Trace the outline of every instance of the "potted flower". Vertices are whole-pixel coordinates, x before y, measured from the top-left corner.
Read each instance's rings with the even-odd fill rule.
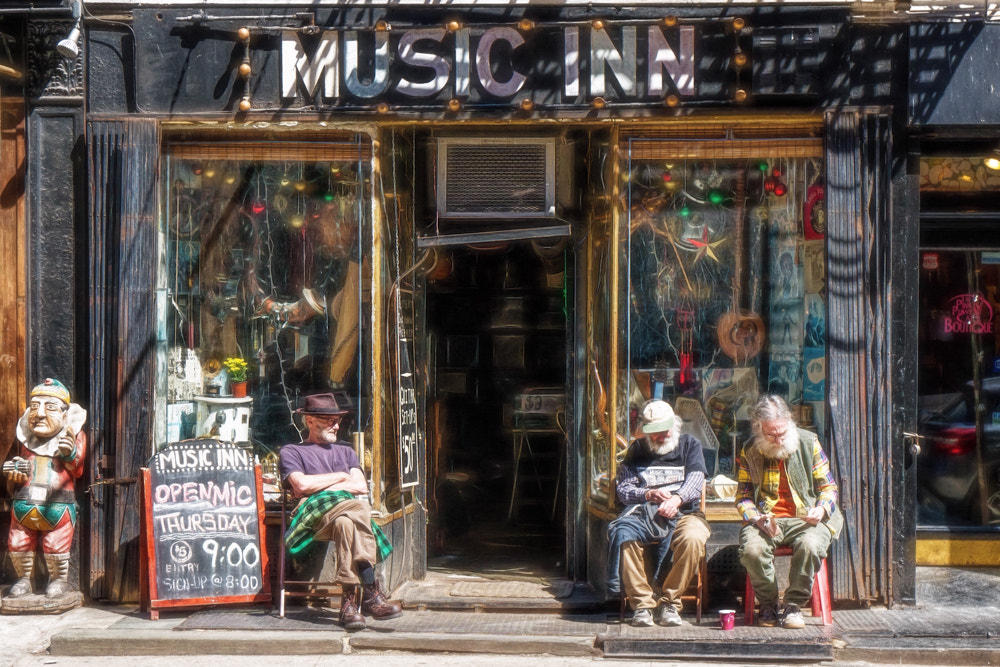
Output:
[[[248,364],[244,359],[237,357],[231,357],[224,359],[223,364],[227,371],[233,396],[239,398],[246,397],[247,393],[247,374]]]

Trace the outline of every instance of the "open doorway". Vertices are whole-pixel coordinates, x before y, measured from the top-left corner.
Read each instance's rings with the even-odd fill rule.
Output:
[[[566,445],[565,400],[567,380],[567,297],[564,277],[569,245],[563,238],[457,246],[437,250],[437,261],[427,276],[425,325],[429,357],[427,446],[429,511],[428,570],[512,579],[566,576]]]

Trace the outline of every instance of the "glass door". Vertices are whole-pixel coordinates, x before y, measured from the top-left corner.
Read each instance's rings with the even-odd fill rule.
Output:
[[[1000,343],[996,318],[1000,305],[1000,250],[940,248],[925,248],[921,250],[918,379],[920,433],[925,437],[918,461],[918,523],[925,527],[981,529],[1000,526]]]

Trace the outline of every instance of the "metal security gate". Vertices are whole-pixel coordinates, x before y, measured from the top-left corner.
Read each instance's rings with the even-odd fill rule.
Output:
[[[159,123],[146,120],[91,121],[88,127],[90,198],[90,262],[91,410],[89,426],[92,446],[89,494],[90,528],[89,597],[123,602],[138,600],[139,471],[151,454],[154,329],[154,272],[156,233],[155,219],[159,146]]]
[[[845,513],[845,532],[832,549],[833,598],[892,602],[894,594],[894,561],[901,555],[893,537],[893,509],[903,499],[894,497],[894,477],[902,474],[899,425],[894,426],[892,404],[894,341],[902,336],[893,331],[892,294],[896,288],[891,277],[893,246],[890,231],[892,146],[889,115],[844,111],[828,114],[827,120],[829,301],[830,458],[840,484],[841,506]]]

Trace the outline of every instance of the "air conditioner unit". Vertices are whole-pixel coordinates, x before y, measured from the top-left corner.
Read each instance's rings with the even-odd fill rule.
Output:
[[[554,217],[556,213],[556,163],[555,138],[438,138],[437,185],[437,215],[442,218],[494,218],[499,217],[532,218]]]

